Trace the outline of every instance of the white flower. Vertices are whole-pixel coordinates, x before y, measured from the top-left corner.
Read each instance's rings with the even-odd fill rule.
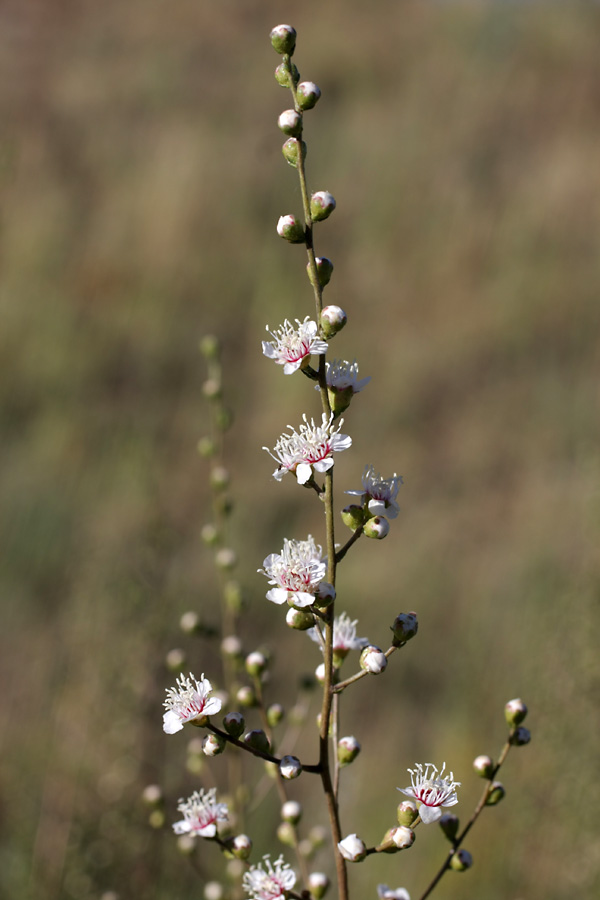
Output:
[[[405,888],[398,888],[394,890],[383,884],[378,884],[377,889],[378,895],[381,900],[410,900],[410,897]]]
[[[268,325],[266,329],[273,338],[272,342],[262,342],[263,354],[269,358],[274,359],[277,364],[284,366],[284,374],[291,374],[300,368],[302,364],[311,354],[320,355],[326,353],[328,347],[327,343],[317,337],[318,325],[307,316],[302,323],[296,318],[297,329],[286,319],[280,328],[270,332]]]
[[[217,827],[219,823],[228,821],[228,809],[226,804],[216,802],[216,789],[213,788],[206,792],[201,789],[195,792],[186,800],[179,800],[178,809],[183,815],[184,819],[173,824],[173,829],[177,835],[189,834],[206,838],[213,838],[217,833]]]
[[[370,375],[358,381],[358,365],[355,359],[352,363],[345,360],[339,360],[335,359],[326,363],[326,383],[329,388],[335,391],[344,391],[351,389],[353,394],[359,392],[371,381]],[[315,389],[320,389],[316,385]]]
[[[462,783],[454,781],[453,772],[448,777],[443,777],[445,762],[438,776],[438,768],[434,765],[429,763],[424,765],[416,764],[415,770],[407,769],[411,775],[411,786],[404,789],[397,788],[405,795],[420,801],[419,815],[425,825],[439,820],[442,815],[441,807],[449,807],[455,805],[458,801],[455,789]]]
[[[164,703],[167,710],[163,716],[163,730],[168,734],[173,734],[182,729],[184,724],[191,722],[202,724],[205,717],[216,714],[220,711],[222,703],[218,697],[209,697],[212,689],[210,681],[202,675],[199,682],[191,673],[188,678],[180,674],[176,681],[177,687],[167,689],[167,698]]]
[[[339,851],[344,858],[352,862],[360,862],[366,857],[366,846],[362,840],[355,834],[349,835],[337,844]]]
[[[373,465],[366,465],[362,478],[363,490],[351,490],[344,492],[359,497],[363,500],[368,497],[368,508],[373,516],[383,515],[391,519],[397,518],[399,507],[396,501],[399,487],[403,482],[402,477],[395,474],[389,478],[385,479],[375,471]]]
[[[288,864],[283,861],[282,855],[272,864],[268,854],[263,857],[265,869],[262,863],[250,867],[243,877],[243,888],[252,900],[284,900],[287,891],[291,890],[296,882],[295,874]]]
[[[320,584],[326,574],[326,564],[322,558],[322,548],[316,544],[310,534],[306,541],[284,540],[284,545],[280,554],[270,554],[263,562],[263,569],[257,570],[269,577],[269,584],[277,586],[267,592],[266,598],[277,604],[287,603],[302,608],[313,604]]]
[[[298,432],[288,425],[291,433],[281,435],[272,453],[267,447],[263,447],[279,465],[273,474],[278,482],[289,471],[295,472],[298,482],[303,485],[312,477],[312,466],[317,472],[324,473],[334,465],[333,454],[349,448],[353,440],[347,435],[338,433],[344,421],[339,421],[337,429],[333,429],[333,413],[329,418],[323,412],[321,425],[316,425],[314,419],[308,420],[305,414]]]
[[[350,620],[349,616],[345,613],[341,613],[334,621],[333,634],[333,650],[336,654],[345,656],[349,650],[356,649],[362,649],[369,644],[368,638],[358,638],[356,635],[356,627],[358,620]],[[308,636],[314,641],[322,645],[320,633],[317,628],[312,628],[307,630]]]

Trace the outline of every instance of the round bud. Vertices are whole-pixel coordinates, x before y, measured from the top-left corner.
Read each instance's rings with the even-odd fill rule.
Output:
[[[309,832],[309,839],[314,849],[319,849],[323,847],[328,837],[327,829],[321,825],[314,825]]]
[[[417,634],[418,628],[418,621],[416,612],[400,613],[395,619],[391,627],[394,635],[393,645],[396,646],[405,643],[411,639]]]
[[[414,802],[406,800],[400,803],[397,808],[397,818],[399,825],[408,827],[412,825],[418,817],[419,813],[416,805]]]
[[[308,886],[312,895],[315,900],[320,900],[324,896],[330,885],[330,881],[328,877],[325,873],[317,872],[313,872],[309,874],[308,882]]]
[[[481,755],[476,757],[473,763],[474,770],[480,777],[488,779],[491,777],[494,769],[494,764],[492,759],[487,755]]]
[[[296,37],[296,30],[291,26],[284,23],[273,28],[270,33],[270,38],[272,45],[276,52],[282,55],[292,55],[295,49]]]
[[[150,814],[148,818],[148,822],[151,828],[159,829],[164,826],[166,817],[164,811],[161,809],[153,809]]]
[[[193,611],[188,611],[181,616],[180,623],[180,627],[183,632],[187,634],[193,634],[199,632],[202,628],[200,619],[197,613]]]
[[[242,655],[242,643],[240,638],[236,635],[231,635],[224,637],[221,643],[221,651],[225,657],[233,659],[240,659]]]
[[[498,804],[504,797],[506,792],[504,787],[501,782],[494,781],[490,787],[490,791],[486,800],[486,805],[492,806]]]
[[[458,832],[459,824],[459,819],[455,814],[446,812],[442,815],[438,821],[441,829],[444,834],[450,841],[454,840]]]
[[[317,681],[322,685],[325,681],[325,664],[321,662],[317,667],[315,671],[315,677]]]
[[[244,707],[251,707],[257,705],[257,700],[255,692],[250,686],[245,685],[240,687],[236,695],[237,702]]]
[[[166,658],[166,666],[171,671],[180,672],[186,664],[186,656],[184,651],[179,648],[174,648],[167,653]]]
[[[216,399],[220,397],[221,391],[221,382],[216,378],[209,378],[202,384],[202,392],[207,399]]]
[[[362,650],[359,662],[361,668],[366,671],[372,674],[381,674],[387,666],[387,658],[380,648],[374,645],[369,645]]]
[[[325,339],[329,339],[339,332],[344,327],[347,322],[347,316],[343,309],[335,305],[329,305],[322,310],[320,318],[320,322],[321,330]]]
[[[366,846],[362,840],[355,834],[351,834],[338,843],[338,850],[345,859],[351,862],[361,862],[366,856]]]
[[[267,667],[267,660],[263,653],[256,651],[254,651],[246,657],[245,664],[246,671],[252,676],[259,676],[264,672]]]
[[[520,725],[527,715],[527,708],[524,702],[520,699],[514,699],[506,703],[504,710],[506,722],[510,727],[514,727]]]
[[[331,279],[334,267],[330,259],[323,257],[316,257],[315,261],[317,270],[317,274],[320,285],[323,287],[327,285]],[[306,265],[308,270],[310,276],[310,266]]]
[[[228,848],[237,859],[247,860],[250,855],[252,848],[252,842],[248,835],[241,834],[236,836],[230,841],[228,843]]]
[[[273,703],[267,708],[266,713],[267,722],[271,728],[276,727],[282,720],[285,714],[283,706],[279,703]]]
[[[513,732],[509,738],[511,745],[517,746],[521,746],[525,745],[529,743],[531,739],[531,732],[527,728],[520,726]]]
[[[305,159],[307,150],[306,143],[294,137],[290,137],[282,146],[282,153],[287,162],[293,167],[297,168],[300,159]]]
[[[214,360],[218,358],[220,350],[219,341],[217,337],[213,335],[206,335],[200,339],[199,349],[202,354],[206,359]]]
[[[291,606],[286,615],[286,622],[289,627],[294,629],[303,631],[314,626],[314,615],[306,610],[297,609]]]
[[[296,138],[300,136],[302,132],[302,117],[295,109],[286,109],[278,116],[278,126],[282,132]]]
[[[296,801],[287,801],[282,805],[281,812],[281,816],[284,821],[294,825],[299,822],[302,814],[302,808],[300,803]]]
[[[450,868],[458,872],[465,871],[471,867],[473,862],[471,854],[466,849],[461,849],[454,853],[450,861]]]
[[[216,466],[211,470],[210,477],[210,483],[212,488],[216,490],[222,490],[228,486],[230,482],[230,475],[227,469],[222,466]]]
[[[277,232],[279,236],[291,243],[303,243],[305,239],[304,227],[296,220],[295,216],[289,214],[279,218],[277,225]]]
[[[350,504],[343,509],[341,513],[341,517],[344,524],[353,532],[363,525],[364,519],[364,511],[362,507],[355,504]]]
[[[213,757],[221,754],[225,750],[226,742],[223,738],[218,735],[210,733],[203,740],[202,747],[203,753],[208,757]]]
[[[204,900],[223,900],[225,894],[223,885],[216,881],[206,882],[204,889]]]
[[[217,449],[215,442],[211,437],[205,436],[198,441],[197,448],[199,455],[205,458],[209,458],[215,454]]]
[[[155,784],[150,784],[145,787],[142,793],[142,798],[144,803],[149,806],[157,806],[163,803],[164,797],[161,787]]]
[[[238,712],[230,712],[223,717],[223,726],[229,735],[237,739],[243,733],[245,726],[245,720],[243,715]]]
[[[363,532],[367,537],[378,540],[382,540],[388,535],[390,527],[387,519],[382,516],[375,516],[366,522],[363,528]]]
[[[287,821],[282,821],[277,828],[277,837],[282,844],[289,846],[294,846],[295,842],[295,830],[292,824]]]
[[[230,548],[224,547],[217,551],[215,555],[215,563],[218,568],[224,571],[231,571],[237,565],[237,556],[234,550]]]
[[[310,206],[311,217],[313,221],[322,221],[329,217],[336,207],[336,202],[333,196],[327,191],[318,191],[311,195]]]
[[[318,86],[312,82],[301,82],[297,87],[297,94],[298,104],[302,110],[307,110],[311,109],[315,106],[321,95],[321,92]]]
[[[347,736],[342,738],[338,741],[337,750],[337,757],[341,767],[351,764],[361,750],[360,742],[353,736]]]
[[[302,770],[301,762],[294,756],[288,755],[282,758],[279,767],[280,772],[283,778],[287,780],[292,780],[299,776]]]
[[[407,849],[414,843],[415,835],[411,828],[403,826],[399,826],[392,830],[392,839],[395,845],[399,849]]]
[[[201,532],[201,537],[203,542],[208,546],[215,545],[218,543],[220,535],[215,525],[210,523],[203,526]]]
[[[284,62],[280,63],[275,70],[275,79],[282,87],[289,88],[291,87],[290,68],[285,60]],[[292,78],[295,84],[299,82],[300,75],[296,65],[292,63],[291,66],[291,72]]]
[[[379,845],[375,848],[376,852],[394,853],[399,851],[399,848],[395,844],[393,840],[393,835],[396,829],[394,828],[389,828],[385,833]]]
[[[262,753],[270,753],[270,742],[265,732],[261,729],[255,729],[245,733],[242,739],[247,746]]]

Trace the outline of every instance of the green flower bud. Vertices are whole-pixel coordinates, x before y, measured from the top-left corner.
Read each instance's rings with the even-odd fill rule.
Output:
[[[507,723],[510,727],[514,727],[520,725],[527,715],[527,708],[524,702],[520,699],[514,699],[505,704],[505,718]]]
[[[245,726],[245,720],[243,715],[238,712],[230,712],[223,717],[223,726],[229,735],[237,739],[244,732]]]
[[[282,55],[292,55],[294,51],[296,42],[296,30],[291,26],[284,23],[273,28],[270,33],[270,38],[272,45],[276,52]]]
[[[219,358],[220,347],[218,338],[213,335],[205,335],[200,341],[199,347],[202,354],[206,359],[215,360]]]
[[[293,167],[297,168],[299,160],[306,159],[307,147],[305,142],[291,136],[282,146],[282,153],[287,162]],[[309,357],[304,358],[309,362]]]
[[[297,97],[299,107],[303,110],[308,110],[313,108],[316,104],[321,96],[321,92],[317,85],[312,82],[303,82],[297,85]]]
[[[240,834],[227,842],[227,847],[236,859],[246,860],[249,858],[252,848],[252,842],[248,835]]]
[[[406,800],[400,803],[397,808],[397,819],[400,826],[410,827],[418,817],[419,813],[416,805],[414,802]]]
[[[291,606],[286,615],[286,624],[291,628],[298,630],[306,630],[314,626],[315,621],[314,614],[304,609],[296,609]]]
[[[267,708],[266,713],[267,721],[270,727],[273,728],[277,726],[281,722],[284,717],[285,713],[283,706],[279,703],[273,703]]]
[[[243,686],[237,691],[236,698],[238,703],[244,707],[251,707],[257,705],[257,699],[254,690],[248,686]]]
[[[310,829],[308,837],[314,849],[319,849],[324,846],[328,836],[327,829],[321,825],[315,825]]]
[[[247,746],[263,753],[270,753],[270,742],[265,732],[261,729],[254,729],[245,734],[242,739]]]
[[[210,477],[210,484],[213,489],[218,490],[222,490],[228,486],[230,482],[230,475],[227,469],[222,466],[216,466],[211,470]]]
[[[361,527],[364,521],[364,511],[362,507],[355,504],[350,504],[343,509],[341,513],[341,517],[344,524],[354,532],[360,527]]]
[[[347,736],[340,739],[337,746],[337,756],[340,766],[344,767],[352,763],[359,753],[361,748],[360,744],[354,736]]]
[[[295,843],[295,830],[292,824],[287,821],[282,821],[277,828],[277,837],[282,844],[292,847]]]
[[[318,279],[321,286],[322,287],[326,286],[331,279],[334,267],[330,259],[323,257],[316,257],[315,261],[317,270]],[[307,264],[307,268],[310,276],[310,266]]]
[[[148,822],[150,826],[155,829],[159,829],[163,827],[166,819],[164,811],[159,809],[153,809],[148,818]]]
[[[267,669],[267,660],[263,653],[255,651],[246,656],[245,665],[246,671],[252,676],[259,676]]]
[[[179,648],[174,648],[167,653],[166,658],[166,665],[169,670],[175,672],[181,672],[186,663],[186,656],[184,651]]]
[[[459,824],[459,819],[454,813],[444,813],[438,821],[441,829],[444,834],[450,841],[454,841],[458,832]]]
[[[241,586],[236,580],[229,580],[224,587],[224,597],[228,608],[234,612],[240,612],[243,605],[243,598]]]
[[[215,455],[217,448],[215,442],[211,437],[205,436],[198,441],[197,448],[199,455],[205,458],[209,458]]]
[[[486,805],[492,806],[498,804],[504,797],[506,792],[504,787],[501,782],[494,781],[491,786],[489,794],[486,800]]]
[[[302,117],[295,109],[287,109],[282,112],[278,118],[278,126],[282,132],[293,137],[298,138],[302,132]]]
[[[226,741],[219,735],[210,733],[203,740],[202,749],[205,756],[212,757],[222,754],[226,747]]]
[[[417,634],[418,628],[418,621],[416,612],[400,613],[395,619],[391,627],[394,635],[393,646],[398,646],[410,640]]]
[[[323,221],[329,217],[336,207],[336,202],[333,196],[328,191],[318,191],[311,195],[310,206],[311,216],[313,221]]]
[[[389,522],[384,516],[375,516],[366,522],[363,528],[363,533],[368,537],[373,539],[382,540],[388,535],[390,527]]]
[[[347,322],[347,316],[343,309],[335,305],[331,305],[324,308],[321,313],[320,320],[321,331],[325,339],[329,339],[339,332],[343,328]]]
[[[309,874],[308,883],[309,888],[312,895],[315,900],[321,900],[330,886],[330,880],[326,874],[319,872],[313,872]]]
[[[354,388],[350,386],[343,388],[332,387],[328,386],[328,396],[331,409],[335,417],[339,416],[343,412],[349,407],[355,392]]]
[[[282,805],[281,814],[283,821],[296,825],[300,821],[302,813],[302,808],[300,803],[296,801],[287,801]]]
[[[218,543],[220,535],[215,525],[210,523],[202,527],[201,534],[201,540],[208,546],[213,546]]]
[[[216,411],[215,419],[218,427],[221,432],[226,432],[231,426],[233,422],[233,414],[231,409],[221,406]]]
[[[491,777],[494,769],[494,761],[487,755],[480,755],[474,760],[473,765],[474,770],[480,777],[488,779]]]
[[[450,861],[450,868],[458,872],[464,871],[471,867],[473,862],[471,854],[466,850],[460,848],[452,857]]]
[[[282,87],[291,88],[290,68],[285,61],[280,63],[275,70],[275,79]],[[294,64],[291,64],[292,77],[296,85],[298,83],[300,76],[298,69]]]
[[[523,746],[529,743],[531,739],[531,732],[526,727],[519,727],[510,735],[509,740],[511,745],[518,746]]]
[[[399,851],[400,848],[396,846],[393,840],[393,836],[396,829],[392,827],[387,830],[384,835],[379,844],[376,848],[376,852],[394,853]]]
[[[303,243],[305,240],[305,233],[304,228],[301,224],[297,222],[295,216],[289,215],[281,216],[278,221],[277,228],[278,235],[291,243]]]

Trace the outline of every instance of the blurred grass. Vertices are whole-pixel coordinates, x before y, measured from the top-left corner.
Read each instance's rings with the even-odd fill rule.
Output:
[[[198,2],[13,0],[0,8],[0,107],[5,126],[0,161],[3,195],[0,382],[2,567],[0,829],[1,897],[90,900],[110,889],[125,898],[198,897],[198,877],[178,857],[170,835],[150,832],[138,799],[142,785],[157,779],[168,789],[167,822],[196,782],[183,768],[184,742],[166,742],[160,730],[164,653],[185,643],[193,671],[212,670],[213,650],[186,643],[176,628],[183,610],[211,608],[215,582],[198,534],[206,519],[205,469],[194,448],[205,427],[198,337],[211,330],[223,339],[228,393],[236,414],[228,455],[236,486],[240,575],[251,597],[248,650],[269,630],[278,646],[275,681],[286,675],[285,658],[297,652],[311,671],[317,650],[285,630],[263,600],[264,583],[253,571],[284,537],[319,533],[315,507],[289,483],[275,486],[263,451],[306,405],[306,385],[299,379],[282,380],[258,353],[265,326],[312,311],[299,254],[274,236],[278,214],[301,210],[294,174],[281,163],[275,118],[286,98],[271,78],[276,61],[266,34],[284,15],[279,3]],[[307,3],[294,12],[301,74],[322,86],[323,100],[306,121],[311,185],[333,191],[339,210],[317,233],[317,248],[337,264],[326,298],[347,308],[351,324],[336,340],[335,354],[357,358],[374,380],[345,417],[355,448],[335,465],[338,487],[357,487],[364,462],[405,474],[401,516],[384,545],[358,545],[340,571],[340,600],[372,640],[385,643],[387,624],[399,609],[417,609],[422,630],[379,681],[360,682],[343,711],[343,730],[357,733],[364,753],[346,777],[343,826],[373,842],[391,821],[407,766],[420,759],[447,760],[463,783],[463,817],[479,790],[469,774],[471,758],[501,746],[504,700],[521,694],[531,707],[532,745],[508,758],[506,800],[472,834],[474,869],[443,882],[438,896],[555,900],[596,896],[598,885],[598,597],[599,593],[598,310],[600,213],[598,9],[594,5],[374,3]],[[445,848],[429,829],[410,854],[369,861],[351,872],[359,893],[372,896],[377,882],[406,886],[417,897]],[[217,854],[201,853],[209,873]]]

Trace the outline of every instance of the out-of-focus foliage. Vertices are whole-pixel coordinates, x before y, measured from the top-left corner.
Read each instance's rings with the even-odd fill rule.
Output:
[[[0,8],[0,100],[3,128],[0,167],[3,191],[0,381],[1,676],[0,893],[7,898],[91,900],[112,889],[121,899],[199,898],[203,874],[220,871],[217,848],[202,846],[197,871],[177,853],[171,833],[149,829],[139,795],[145,783],[160,782],[167,792],[167,826],[198,780],[184,768],[186,737],[166,738],[161,731],[165,652],[183,645],[196,675],[217,667],[215,649],[178,633],[178,617],[189,608],[213,615],[215,588],[209,554],[198,538],[207,514],[206,464],[194,453],[205,415],[198,338],[209,330],[223,339],[229,401],[237,414],[227,457],[236,486],[239,573],[251,599],[245,625],[248,651],[269,631],[279,684],[291,655],[310,672],[319,661],[316,646],[285,628],[281,611],[264,600],[265,583],[255,568],[288,537],[319,536],[319,503],[289,480],[276,486],[263,446],[319,403],[300,374],[288,380],[259,354],[265,327],[313,311],[301,252],[276,238],[277,216],[300,211],[295,179],[281,158],[276,115],[290,101],[274,80],[268,30],[292,12],[273,2],[11,0]],[[458,812],[466,818],[480,787],[469,769],[475,754],[496,752],[504,737],[502,705],[515,695],[528,701],[534,742],[509,757],[504,803],[486,813],[467,844],[476,862],[471,872],[446,877],[438,896],[549,900],[594,896],[598,885],[597,822],[599,515],[598,420],[600,241],[600,10],[594,5],[306,2],[294,14],[301,74],[319,83],[324,97],[306,119],[310,186],[333,191],[339,209],[317,232],[317,248],[337,265],[325,298],[346,308],[351,321],[334,346],[374,378],[345,416],[355,447],[336,464],[337,489],[358,487],[364,463],[405,474],[400,516],[383,544],[360,541],[340,570],[339,599],[373,641],[386,644],[388,624],[400,610],[418,610],[420,633],[377,680],[361,680],[343,708],[343,729],[359,736],[364,752],[344,775],[343,827],[374,844],[392,821],[407,767],[418,760],[446,761],[463,784]],[[417,897],[446,850],[440,834],[423,828],[412,851],[352,868],[358,896],[373,896],[376,883],[403,884]],[[221,757],[201,777],[208,787],[221,773]]]

